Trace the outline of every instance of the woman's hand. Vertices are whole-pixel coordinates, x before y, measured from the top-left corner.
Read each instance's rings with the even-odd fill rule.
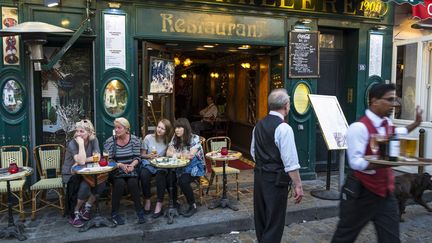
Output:
[[[84,145],[84,139],[82,137],[78,136],[76,138],[75,136],[75,141],[76,141],[78,145]]]
[[[128,173],[132,172],[135,168],[135,166],[131,164],[127,165],[126,166],[126,171],[124,172]]]
[[[126,173],[128,173],[127,165],[123,164],[124,163],[119,163],[118,167],[121,169]]]

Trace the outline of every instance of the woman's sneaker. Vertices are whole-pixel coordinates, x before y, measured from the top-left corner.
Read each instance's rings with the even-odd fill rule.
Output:
[[[91,217],[90,208],[84,207],[84,208],[80,210],[80,215],[82,219],[86,220],[90,220]]]
[[[74,227],[79,228],[83,226],[84,224],[81,220],[80,216],[77,214],[75,214],[75,217],[71,217],[69,221],[70,224]]]
[[[112,220],[115,224],[120,225],[124,225],[125,222],[123,218],[118,214],[113,214],[112,216]]]

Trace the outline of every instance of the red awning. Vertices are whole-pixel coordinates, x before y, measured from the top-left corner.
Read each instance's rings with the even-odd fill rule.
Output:
[[[425,19],[432,18],[432,0],[424,0],[424,5],[422,5],[420,4],[412,7],[412,13],[413,17],[416,17],[421,19]]]

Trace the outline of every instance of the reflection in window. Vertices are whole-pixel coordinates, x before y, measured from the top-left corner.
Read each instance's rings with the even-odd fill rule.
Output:
[[[92,47],[89,45],[81,47],[73,47],[49,70],[43,70],[41,73],[41,83],[39,88],[41,93],[40,110],[42,118],[42,125],[43,135],[41,143],[57,143],[64,144],[73,131],[73,124],[83,118],[93,119],[93,100],[92,63]],[[44,55],[48,61],[62,48],[58,47],[49,47],[44,47]]]
[[[417,43],[403,45],[397,47],[397,56],[396,79],[396,96],[401,97],[400,102],[400,107],[397,107],[395,113],[395,118],[402,119],[413,120],[415,115],[416,82],[417,62]]]
[[[15,112],[19,111],[23,104],[23,93],[22,89],[20,85],[17,81],[13,80],[8,80],[10,81],[7,81],[3,88],[3,96],[2,98],[4,106],[9,112]]]
[[[118,80],[111,80],[107,85],[104,92],[104,104],[107,111],[112,115],[117,115],[122,113],[125,109],[127,102],[128,97],[127,92],[123,83]]]

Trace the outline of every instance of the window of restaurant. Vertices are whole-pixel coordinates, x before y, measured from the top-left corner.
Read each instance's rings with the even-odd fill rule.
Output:
[[[395,118],[397,119],[414,120],[415,113],[416,95],[417,66],[417,62],[418,43],[412,43],[408,44],[397,46],[397,51],[396,58],[397,56],[396,67],[396,94],[400,99],[400,106],[395,112]]]
[[[93,112],[94,95],[92,77],[93,70],[92,55],[92,48],[90,44],[77,47],[72,47],[67,51],[60,61],[55,64],[52,69],[41,71],[41,78],[40,87],[34,87],[40,90],[40,115],[42,119],[42,144],[47,143],[56,143],[65,144],[66,140],[71,138],[74,127],[74,123],[83,118],[93,119],[94,110]],[[44,47],[44,55],[46,60],[50,60],[62,47]]]

